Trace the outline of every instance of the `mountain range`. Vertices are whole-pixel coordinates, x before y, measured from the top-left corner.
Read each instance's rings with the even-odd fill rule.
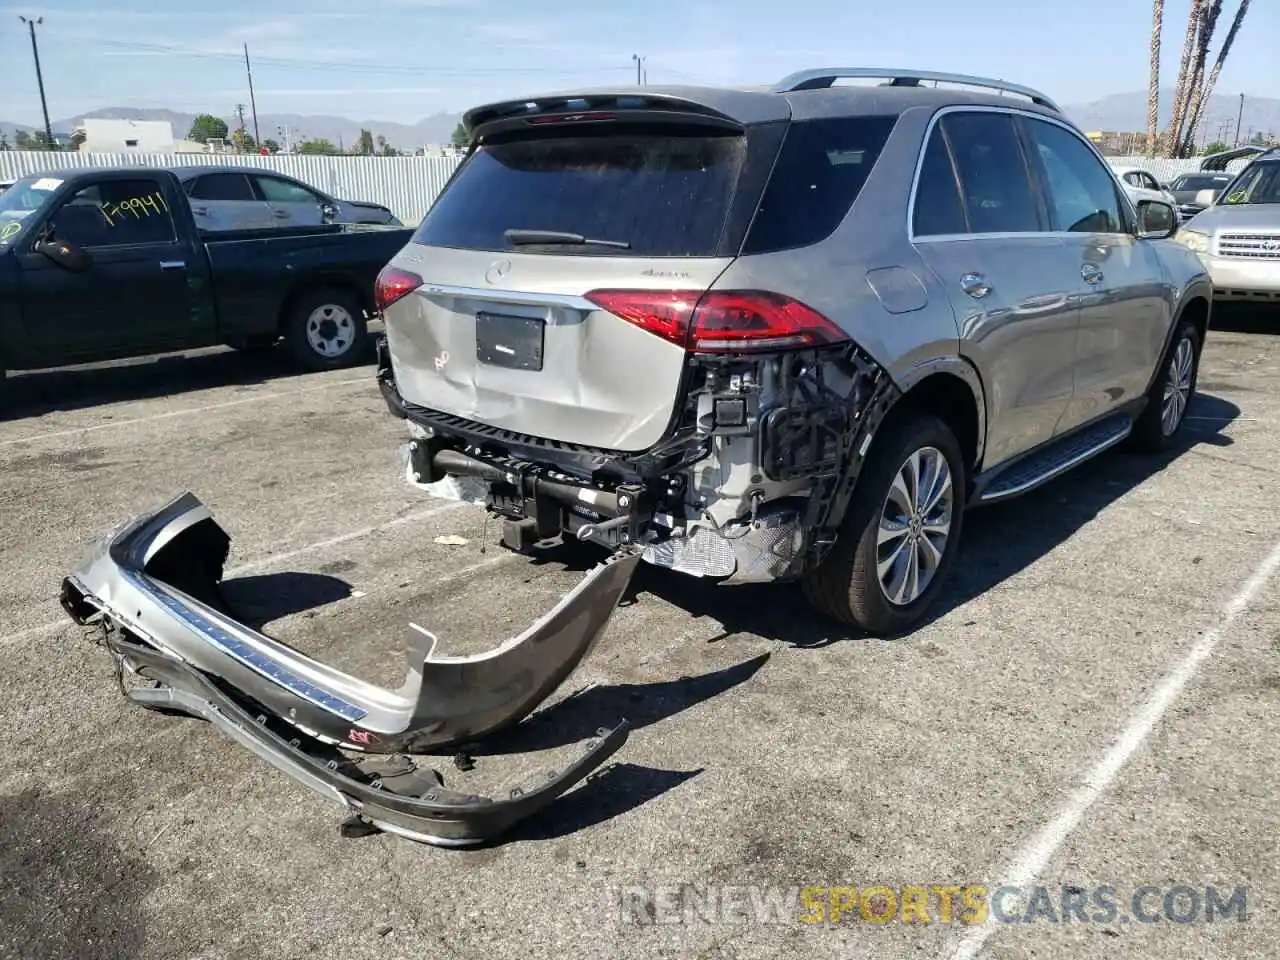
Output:
[[[324,115],[260,114],[257,125],[262,137],[284,142],[285,130],[294,142],[321,138],[349,147],[357,141],[363,128],[385,138],[389,144],[403,150],[447,143],[462,114],[441,111],[410,124],[378,121],[359,121],[344,117]],[[1085,131],[1146,131],[1147,96],[1146,92],[1117,93],[1089,103],[1062,106],[1067,115]],[[176,137],[185,137],[195,116],[170,110],[115,107],[94,110],[52,123],[54,132],[70,133],[84,118],[151,120],[170,121]],[[1256,132],[1273,137],[1280,135],[1280,98],[1245,97],[1240,122],[1244,140]],[[1211,142],[1222,136],[1230,142],[1235,139],[1234,125],[1241,108],[1240,95],[1217,94],[1207,104],[1204,139]],[[1167,127],[1172,101],[1172,89],[1161,93],[1160,129]],[[34,131],[32,126],[0,120],[0,130],[12,140],[17,130]],[[252,120],[246,117],[246,124],[252,133]],[[234,129],[234,119],[224,117]]]

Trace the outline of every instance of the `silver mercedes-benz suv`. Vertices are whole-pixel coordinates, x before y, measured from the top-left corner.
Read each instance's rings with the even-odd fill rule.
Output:
[[[875,634],[897,633],[917,622],[935,600],[958,550],[965,508],[1021,494],[1126,439],[1147,450],[1168,448],[1192,396],[1212,300],[1210,280],[1193,252],[1167,238],[1176,230],[1173,206],[1154,200],[1134,204],[1090,143],[1043,93],[999,81],[930,72],[855,68],[805,71],[768,90],[668,87],[621,88],[522,98],[474,108],[464,118],[473,146],[410,242],[383,271],[377,290],[386,325],[377,374],[389,408],[410,423],[412,479],[443,495],[479,500],[504,519],[503,543],[527,551],[569,536],[642,553],[651,563],[729,583],[797,580],[819,610]]]

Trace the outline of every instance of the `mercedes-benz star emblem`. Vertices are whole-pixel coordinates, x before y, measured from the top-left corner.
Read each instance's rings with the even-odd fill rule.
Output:
[[[497,261],[490,265],[485,275],[486,282],[490,284],[495,284],[507,276],[511,269],[512,265],[511,261],[506,259]]]

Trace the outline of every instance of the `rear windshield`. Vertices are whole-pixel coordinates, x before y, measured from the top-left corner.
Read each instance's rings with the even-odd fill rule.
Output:
[[[1193,190],[1214,189],[1225,186],[1233,178],[1229,175],[1223,176],[1201,175],[1185,175],[1174,181],[1174,187],[1179,190]]]
[[[423,220],[413,239],[425,245],[490,251],[654,257],[717,256],[736,182],[746,155],[745,136],[672,135],[666,132],[529,139],[484,146],[466,161]],[[538,244],[515,247],[503,236],[506,230],[547,231],[630,245],[626,248],[601,245]]]

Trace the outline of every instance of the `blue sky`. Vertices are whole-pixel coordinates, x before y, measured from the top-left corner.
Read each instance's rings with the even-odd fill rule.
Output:
[[[904,65],[1002,77],[1039,87],[1063,103],[1080,103],[1111,93],[1146,89],[1151,4],[1146,0],[916,0],[896,3],[837,0],[380,0],[17,0],[0,0],[0,119],[37,125],[41,114],[28,37],[18,14],[46,18],[38,33],[51,117],[56,120],[100,106],[164,107],[229,115],[236,103],[248,101],[240,44],[249,43],[259,113],[339,114],[358,119],[412,122],[439,110],[457,110],[501,96],[635,80],[634,52],[645,56],[649,82],[767,83],[805,65]],[[1254,2],[1218,86],[1218,93],[1280,97],[1280,3]],[[1162,85],[1174,84],[1189,0],[1166,0]],[[1238,0],[1227,0],[1216,43],[1224,36]]]

